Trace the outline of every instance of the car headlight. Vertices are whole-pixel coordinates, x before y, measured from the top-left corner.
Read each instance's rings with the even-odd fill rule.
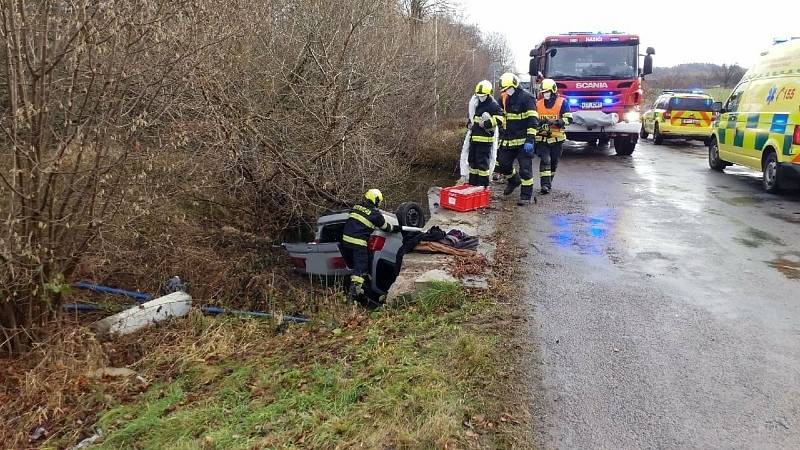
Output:
[[[627,122],[639,122],[641,117],[640,113],[636,111],[631,111],[624,114],[624,120]]]

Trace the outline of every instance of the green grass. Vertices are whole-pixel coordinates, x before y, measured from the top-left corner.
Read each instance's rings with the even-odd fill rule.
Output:
[[[264,341],[264,353],[232,357],[212,362],[192,361],[172,379],[154,385],[132,402],[103,412],[97,424],[108,434],[95,448],[113,449],[122,448],[184,449],[195,448],[274,448],[279,449],[312,448],[495,448],[508,446],[506,433],[467,433],[462,422],[476,413],[495,418],[502,412],[496,398],[490,399],[488,393],[501,391],[502,352],[496,350],[502,339],[497,333],[474,324],[475,319],[492,317],[498,307],[487,299],[470,296],[456,284],[437,283],[416,302],[377,312],[356,326],[347,326],[335,334],[327,328],[291,327],[284,336]],[[236,333],[236,321],[231,322],[229,333]]]

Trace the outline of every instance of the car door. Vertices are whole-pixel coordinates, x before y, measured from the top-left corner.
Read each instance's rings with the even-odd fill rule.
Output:
[[[653,133],[656,116],[658,112],[658,107],[661,102],[662,97],[658,97],[650,109],[646,113],[644,119],[644,126],[647,133]]]
[[[720,157],[724,160],[745,165],[749,165],[748,157],[744,153],[744,134],[747,123],[747,119],[746,114],[739,113],[739,106],[743,96],[748,86],[749,82],[743,82],[736,87],[731,94],[724,105],[718,120],[717,132]]]

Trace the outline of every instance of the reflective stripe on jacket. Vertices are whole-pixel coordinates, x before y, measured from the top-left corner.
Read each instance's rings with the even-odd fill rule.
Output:
[[[391,230],[391,225],[385,221],[384,216],[377,207],[371,203],[365,201],[360,204],[355,205],[350,212],[349,217],[344,226],[342,239],[342,243],[354,246],[367,246],[367,240],[372,233],[376,228],[386,231]]]

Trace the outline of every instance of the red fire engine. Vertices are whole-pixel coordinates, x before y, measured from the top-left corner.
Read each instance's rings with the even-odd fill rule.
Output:
[[[605,33],[571,32],[563,35],[549,36],[529,53],[531,57],[529,71],[536,84],[546,77],[555,80],[560,94],[566,97],[572,109],[575,121],[566,129],[568,139],[605,145],[613,138],[616,154],[629,155],[635,150],[641,128],[641,110],[644,100],[642,85],[644,77],[652,72],[654,48],[648,47],[640,68],[639,36],[617,32]]]

